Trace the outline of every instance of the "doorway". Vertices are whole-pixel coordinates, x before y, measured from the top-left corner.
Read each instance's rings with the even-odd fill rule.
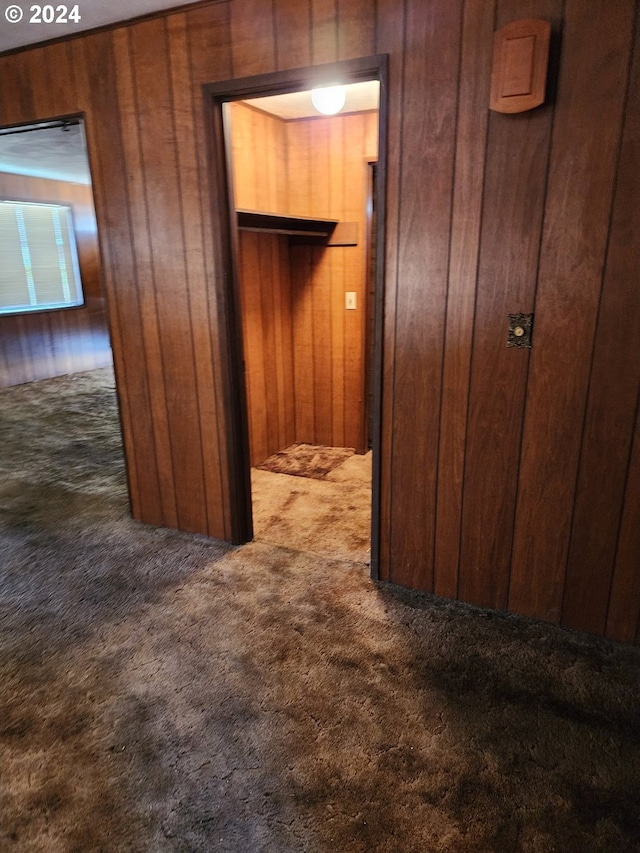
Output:
[[[67,115],[0,128],[0,283],[0,388],[94,369],[112,366],[112,360],[91,176],[86,141],[84,116]]]
[[[383,198],[386,57],[372,58],[206,86],[213,179],[213,227],[220,240],[220,278],[227,285],[222,296],[228,401],[228,442],[232,487],[232,519],[236,543],[260,538],[303,550],[319,551],[324,555],[370,563],[372,576],[377,578],[378,548],[380,357],[382,277],[380,268],[374,278],[374,305],[370,306],[367,279],[371,240],[380,241],[384,217],[378,214],[375,234],[368,229],[370,161],[377,160],[377,198]],[[375,89],[376,104],[344,109],[335,119],[321,116],[312,109],[291,114],[296,100],[309,102],[309,90],[330,84],[346,85],[348,96]],[[279,501],[264,483],[288,482],[287,494]],[[326,544],[316,541],[320,517],[324,517]],[[335,550],[343,532],[347,551]],[[371,333],[366,318],[374,316]]]

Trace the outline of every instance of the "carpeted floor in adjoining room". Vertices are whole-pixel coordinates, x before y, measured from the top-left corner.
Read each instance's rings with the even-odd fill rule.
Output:
[[[289,449],[288,458],[297,472],[295,476],[261,468],[252,468],[251,475],[254,536],[256,540],[329,558],[368,565],[370,561],[372,452],[360,456],[344,448],[321,448],[322,452],[335,457],[335,463],[327,465],[327,470],[319,476],[305,474],[305,451],[313,446],[300,444]],[[276,466],[285,471],[290,465]]]
[[[237,548],[212,540],[144,526],[129,519],[111,372],[93,372],[0,391],[0,644],[0,847],[3,851],[197,853],[448,853],[532,851],[539,853],[628,853],[640,850],[640,650],[370,582],[366,565],[260,542]]]

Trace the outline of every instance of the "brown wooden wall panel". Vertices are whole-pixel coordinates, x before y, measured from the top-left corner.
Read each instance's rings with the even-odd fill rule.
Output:
[[[382,327],[381,427],[380,472],[380,530],[379,541],[372,544],[372,554],[378,547],[380,563],[378,573],[381,580],[389,580],[391,560],[390,546],[392,462],[393,436],[389,425],[393,423],[394,414],[395,354],[397,321],[396,310],[399,284],[398,275],[398,254],[400,227],[400,183],[402,172],[402,95],[404,88],[404,34],[406,30],[405,7],[394,0],[379,0],[377,12],[376,51],[388,55],[389,71],[387,115],[387,154],[384,231],[385,246],[378,248],[378,259],[384,266],[384,291],[382,305],[384,320]]]
[[[301,411],[303,403],[296,397],[297,426],[296,441],[354,447],[361,452],[367,448],[364,433],[365,331],[367,289],[366,284],[366,224],[367,162],[377,159],[377,113],[364,113],[337,117],[287,122],[289,214],[316,216],[358,223],[358,242],[356,246],[314,249],[310,252],[292,248],[292,288],[294,299],[301,298],[301,316],[307,317],[307,302],[302,296],[309,288],[313,290],[309,331],[312,336],[314,411],[312,419]],[[356,292],[357,310],[345,310],[345,292]],[[309,342],[300,335],[295,337],[304,351],[303,360],[308,356]],[[307,432],[313,421],[313,433]]]
[[[276,117],[238,102],[230,105],[230,122],[233,156],[234,200],[236,208],[278,213],[288,213],[287,182],[287,151],[284,122]]]
[[[155,313],[157,333],[162,349],[159,360],[158,397],[164,392],[166,419],[162,419],[162,440],[166,443],[167,463],[160,473],[166,477],[167,512],[173,514],[175,504],[176,527],[197,532],[207,527],[204,491],[201,422],[199,417],[185,417],[185,413],[197,398],[192,320],[189,301],[189,291],[185,259],[186,255],[185,236],[181,226],[183,199],[179,180],[173,95],[171,86],[167,18],[138,25],[132,32],[130,48],[134,74],[142,174],[163,175],[162,182],[145,180],[143,203],[148,224],[149,241],[146,245],[151,274],[147,308]],[[162,64],[151,60],[159,43],[166,60]]]
[[[226,362],[230,346],[223,289],[213,273],[225,247],[211,222],[218,200],[210,199],[201,84],[381,51],[390,55],[386,208],[383,404],[381,464],[381,576],[407,585],[492,604],[631,641],[638,637],[639,596],[637,380],[632,337],[621,341],[620,327],[637,311],[637,57],[638,0],[495,0],[306,0],[296,3],[231,0],[0,57],[0,122],[8,124],[85,111],[133,512],[143,520],[229,537],[231,528]],[[563,40],[556,39],[547,104],[531,114],[486,118],[492,28],[515,17],[550,17]],[[331,331],[345,343],[356,340],[337,311],[354,269],[347,248],[333,249]],[[536,312],[531,352],[505,350],[506,314],[523,309]],[[313,370],[313,297],[300,301],[309,352],[296,358],[296,394]],[[355,383],[345,377],[343,398],[322,423],[339,432]],[[288,204],[306,204],[313,184],[310,173],[289,189]],[[332,197],[347,175],[333,166],[325,188],[316,175],[316,188]],[[28,350],[28,328],[10,346],[23,358]],[[334,363],[330,379],[334,400],[341,373]],[[60,338],[60,358],[69,358],[67,333]],[[310,420],[316,424],[318,401],[310,393]],[[311,271],[315,250],[307,249],[304,262]],[[344,143],[330,130],[329,149]],[[46,352],[45,332],[36,346]]]
[[[241,0],[230,4],[230,21],[231,27],[230,36],[233,72],[236,77],[249,76],[268,72],[274,70],[275,66],[276,47],[274,37],[274,20],[272,4],[259,0]]]
[[[495,6],[482,0],[465,3],[462,33],[459,98],[457,109],[456,150],[447,303],[438,466],[438,488],[434,577],[434,593],[453,598],[457,598],[466,431],[481,223],[488,121],[487,101],[490,77]]]
[[[610,227],[610,214],[627,81],[634,8],[632,3],[603,4],[572,0],[566,3],[563,39],[563,61],[559,78],[537,296],[535,338],[528,383],[509,605],[519,612],[553,621],[561,619],[569,542],[595,327],[602,283],[602,273]]]
[[[640,349],[637,336],[629,331],[640,328],[640,246],[633,236],[637,232],[640,207],[640,45],[636,41],[635,60],[630,66],[629,91],[620,153],[608,244],[597,321],[584,423],[563,609],[563,621],[573,627],[603,634],[607,617],[608,597],[612,582],[618,535],[633,436],[633,425],[640,384]]]
[[[473,341],[470,377],[459,578],[458,583],[460,598],[481,605],[505,609],[508,595],[519,458],[529,356],[529,350],[505,347],[509,313],[532,313],[535,300],[536,274],[542,229],[547,171],[553,112],[550,105],[512,117],[492,112],[489,117]],[[531,5],[527,0],[504,0],[497,5],[497,28],[510,20],[528,17]],[[556,22],[562,4],[557,0],[550,0],[539,7],[543,18]]]
[[[135,28],[118,30],[114,34],[114,52],[116,61],[118,105],[122,136],[122,151],[127,176],[127,202],[135,269],[141,273],[135,277],[140,317],[139,333],[143,343],[142,353],[144,369],[147,377],[148,401],[151,419],[151,432],[147,437],[150,447],[146,450],[139,448],[136,452],[142,454],[142,459],[154,451],[157,469],[161,515],[154,522],[177,527],[178,520],[173,483],[173,468],[166,403],[163,351],[161,347],[153,270],[150,227],[146,191],[151,175],[143,171],[137,95],[131,36],[135,33]]]
[[[629,465],[618,539],[617,548],[608,606],[606,637],[625,642],[640,642],[640,573],[637,568],[640,563],[640,524],[638,524],[638,509],[640,505],[640,407],[636,416],[636,425]]]
[[[312,438],[315,434],[316,414],[314,349],[315,339],[313,316],[313,291],[310,284],[313,279],[314,255],[313,247],[309,246],[292,247],[291,271],[293,340],[294,361],[295,427],[296,440],[314,444]]]
[[[203,203],[203,180],[198,151],[198,133],[202,134],[202,107],[199,99],[193,98],[191,72],[189,64],[189,30],[186,15],[174,15],[167,19],[169,40],[172,99],[178,163],[179,199],[196,199],[200,203],[180,205],[180,221],[185,250],[185,286],[188,290],[190,324],[193,336],[193,354],[201,438],[204,494],[198,496],[206,510],[208,531],[224,532],[224,521],[219,517],[222,500],[220,480],[220,459],[204,448],[215,447],[218,442],[210,333],[206,325],[195,319],[209,316],[207,290],[202,284],[207,281],[206,263],[201,250],[203,237],[201,207]]]
[[[87,115],[85,127],[93,178],[93,185],[103,266],[103,279],[108,297],[111,334],[132,510],[135,516],[153,523],[161,523],[160,491],[152,434],[147,372],[143,352],[142,330],[136,283],[138,275],[131,240],[131,225],[128,207],[127,185],[120,129],[113,41],[111,34],[105,33],[90,39],[77,39],[72,42],[76,83],[79,91],[79,102]],[[103,116],[110,116],[111,120],[105,123]]]
[[[266,395],[266,375],[273,372],[269,369],[272,362],[266,363],[268,352],[265,348],[263,327],[268,323],[268,316],[263,324],[261,297],[262,289],[270,289],[275,284],[269,280],[262,282],[260,275],[260,252],[265,250],[265,241],[269,247],[270,239],[260,240],[261,235],[248,232],[239,234],[239,272],[241,308],[244,348],[244,366],[248,403],[249,434],[250,444],[250,461],[252,465],[259,464],[270,455],[268,432],[268,415]]]
[[[18,124],[31,121],[36,115],[33,88],[29,85],[25,85],[29,69],[33,61],[33,52],[13,54],[9,57],[0,57],[0,62],[2,85],[0,89],[0,103],[2,110],[2,123],[8,125]]]
[[[274,0],[274,27],[277,35],[276,46],[276,58],[277,70],[306,67],[312,63],[311,54],[311,7],[309,2],[300,2],[293,4],[288,0]]]
[[[311,59],[313,64],[322,64],[336,61],[338,57],[338,0],[309,0],[311,8]]]
[[[200,249],[195,255],[203,265],[203,271],[192,290],[198,302],[193,314],[202,320],[194,325],[195,333],[194,344],[201,385],[198,402],[202,428],[203,450],[210,535],[230,539],[232,531],[228,467],[228,449],[225,419],[220,414],[224,409],[223,355],[227,346],[226,330],[220,320],[220,303],[214,283],[213,266],[216,256],[220,253],[219,236],[214,233],[211,224],[211,199],[208,190],[208,164],[202,92],[202,85],[213,80],[227,79],[232,77],[229,3],[217,3],[209,7],[198,8],[186,13],[194,129],[193,143],[197,160],[198,200],[194,207],[193,216],[200,219]],[[217,335],[211,330],[221,330]]]
[[[375,53],[376,20],[376,0],[353,0],[345,6],[339,8],[339,25],[337,29],[337,59],[346,59],[356,56],[367,56]]]
[[[386,427],[393,432],[390,512],[390,579],[400,584],[433,590],[438,431],[449,246],[450,216],[455,144],[455,104],[457,96],[462,2],[429,5],[412,0],[406,4],[404,63],[405,78],[401,104],[391,107],[391,114],[401,108],[402,158],[399,191],[400,204],[394,386],[386,391],[394,396],[393,422]],[[407,517],[414,518],[414,524],[407,524]]]
[[[293,334],[288,241],[286,237],[262,233],[240,232],[240,277],[245,365],[247,387],[251,465],[259,464],[272,454],[292,444],[295,439],[295,418],[293,372]]]

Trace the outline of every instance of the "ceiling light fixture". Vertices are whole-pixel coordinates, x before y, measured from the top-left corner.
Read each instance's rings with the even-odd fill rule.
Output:
[[[346,98],[345,86],[331,86],[322,88],[314,89],[311,92],[311,100],[316,110],[325,115],[333,115],[339,112],[343,108]]]

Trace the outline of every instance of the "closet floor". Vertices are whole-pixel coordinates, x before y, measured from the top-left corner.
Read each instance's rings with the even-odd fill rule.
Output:
[[[351,455],[321,480],[255,469],[251,469],[254,534],[255,539],[299,551],[303,551],[338,560],[368,564],[370,559],[371,491],[371,452],[364,455]]]

